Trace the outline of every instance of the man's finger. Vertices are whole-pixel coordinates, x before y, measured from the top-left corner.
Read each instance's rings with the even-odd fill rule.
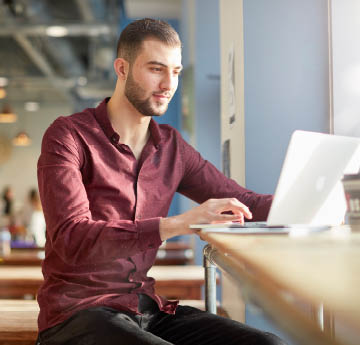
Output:
[[[225,207],[229,207],[230,209],[224,211],[231,211],[234,213],[241,212],[246,218],[251,219],[252,219],[252,214],[247,206],[240,202],[238,199],[234,198],[229,198],[231,199],[224,199],[227,200],[227,203]]]
[[[212,222],[234,222],[232,221],[240,222],[242,225],[244,222],[244,218],[243,214],[213,214],[211,223]]]

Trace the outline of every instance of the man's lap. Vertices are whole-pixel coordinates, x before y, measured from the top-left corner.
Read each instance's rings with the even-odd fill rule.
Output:
[[[63,323],[45,331],[40,334],[41,345],[83,345],[116,345],[167,345],[171,344],[182,345],[218,345],[222,344],[267,345],[286,345],[279,338],[271,334],[260,331],[230,319],[208,313],[189,306],[178,306],[175,314],[167,314],[161,311],[147,312],[142,315],[137,315],[122,312],[106,307],[99,307],[87,309],[77,313]]]

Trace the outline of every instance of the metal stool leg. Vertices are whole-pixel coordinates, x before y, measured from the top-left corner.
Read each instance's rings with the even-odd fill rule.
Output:
[[[213,314],[217,314],[216,297],[216,266],[211,261],[211,253],[213,250],[210,245],[205,245],[203,252],[203,264],[205,271],[205,305],[206,311]]]

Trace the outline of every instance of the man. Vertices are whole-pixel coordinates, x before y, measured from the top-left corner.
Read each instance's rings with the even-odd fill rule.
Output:
[[[244,221],[244,218],[265,219],[271,203],[271,196],[256,194],[241,187],[223,175],[183,140],[178,132],[169,126],[156,124],[152,117],[164,114],[177,88],[181,64],[181,42],[175,30],[165,22],[149,19],[143,19],[129,24],[121,34],[118,44],[118,56],[113,64],[118,79],[112,97],[103,101],[97,108],[57,119],[45,133],[38,165],[38,182],[47,225],[46,257],[43,265],[44,283],[37,294],[40,307],[39,324],[39,340],[41,344],[228,344],[282,344],[281,340],[270,334],[263,333],[236,322],[169,301],[154,294],[154,280],[146,275],[154,262],[158,248],[164,240],[174,236],[193,233],[189,224],[222,221]],[[166,217],[172,197],[176,190],[201,204],[179,216]]]

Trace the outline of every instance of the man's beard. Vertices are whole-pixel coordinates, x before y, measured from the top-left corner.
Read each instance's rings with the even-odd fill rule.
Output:
[[[168,103],[161,108],[163,109],[157,109],[151,105],[151,96],[145,99],[142,99],[142,96],[146,93],[144,89],[133,79],[132,74],[130,70],[125,86],[125,95],[129,101],[134,107],[138,112],[145,116],[159,116],[163,115],[166,111],[168,107]]]

